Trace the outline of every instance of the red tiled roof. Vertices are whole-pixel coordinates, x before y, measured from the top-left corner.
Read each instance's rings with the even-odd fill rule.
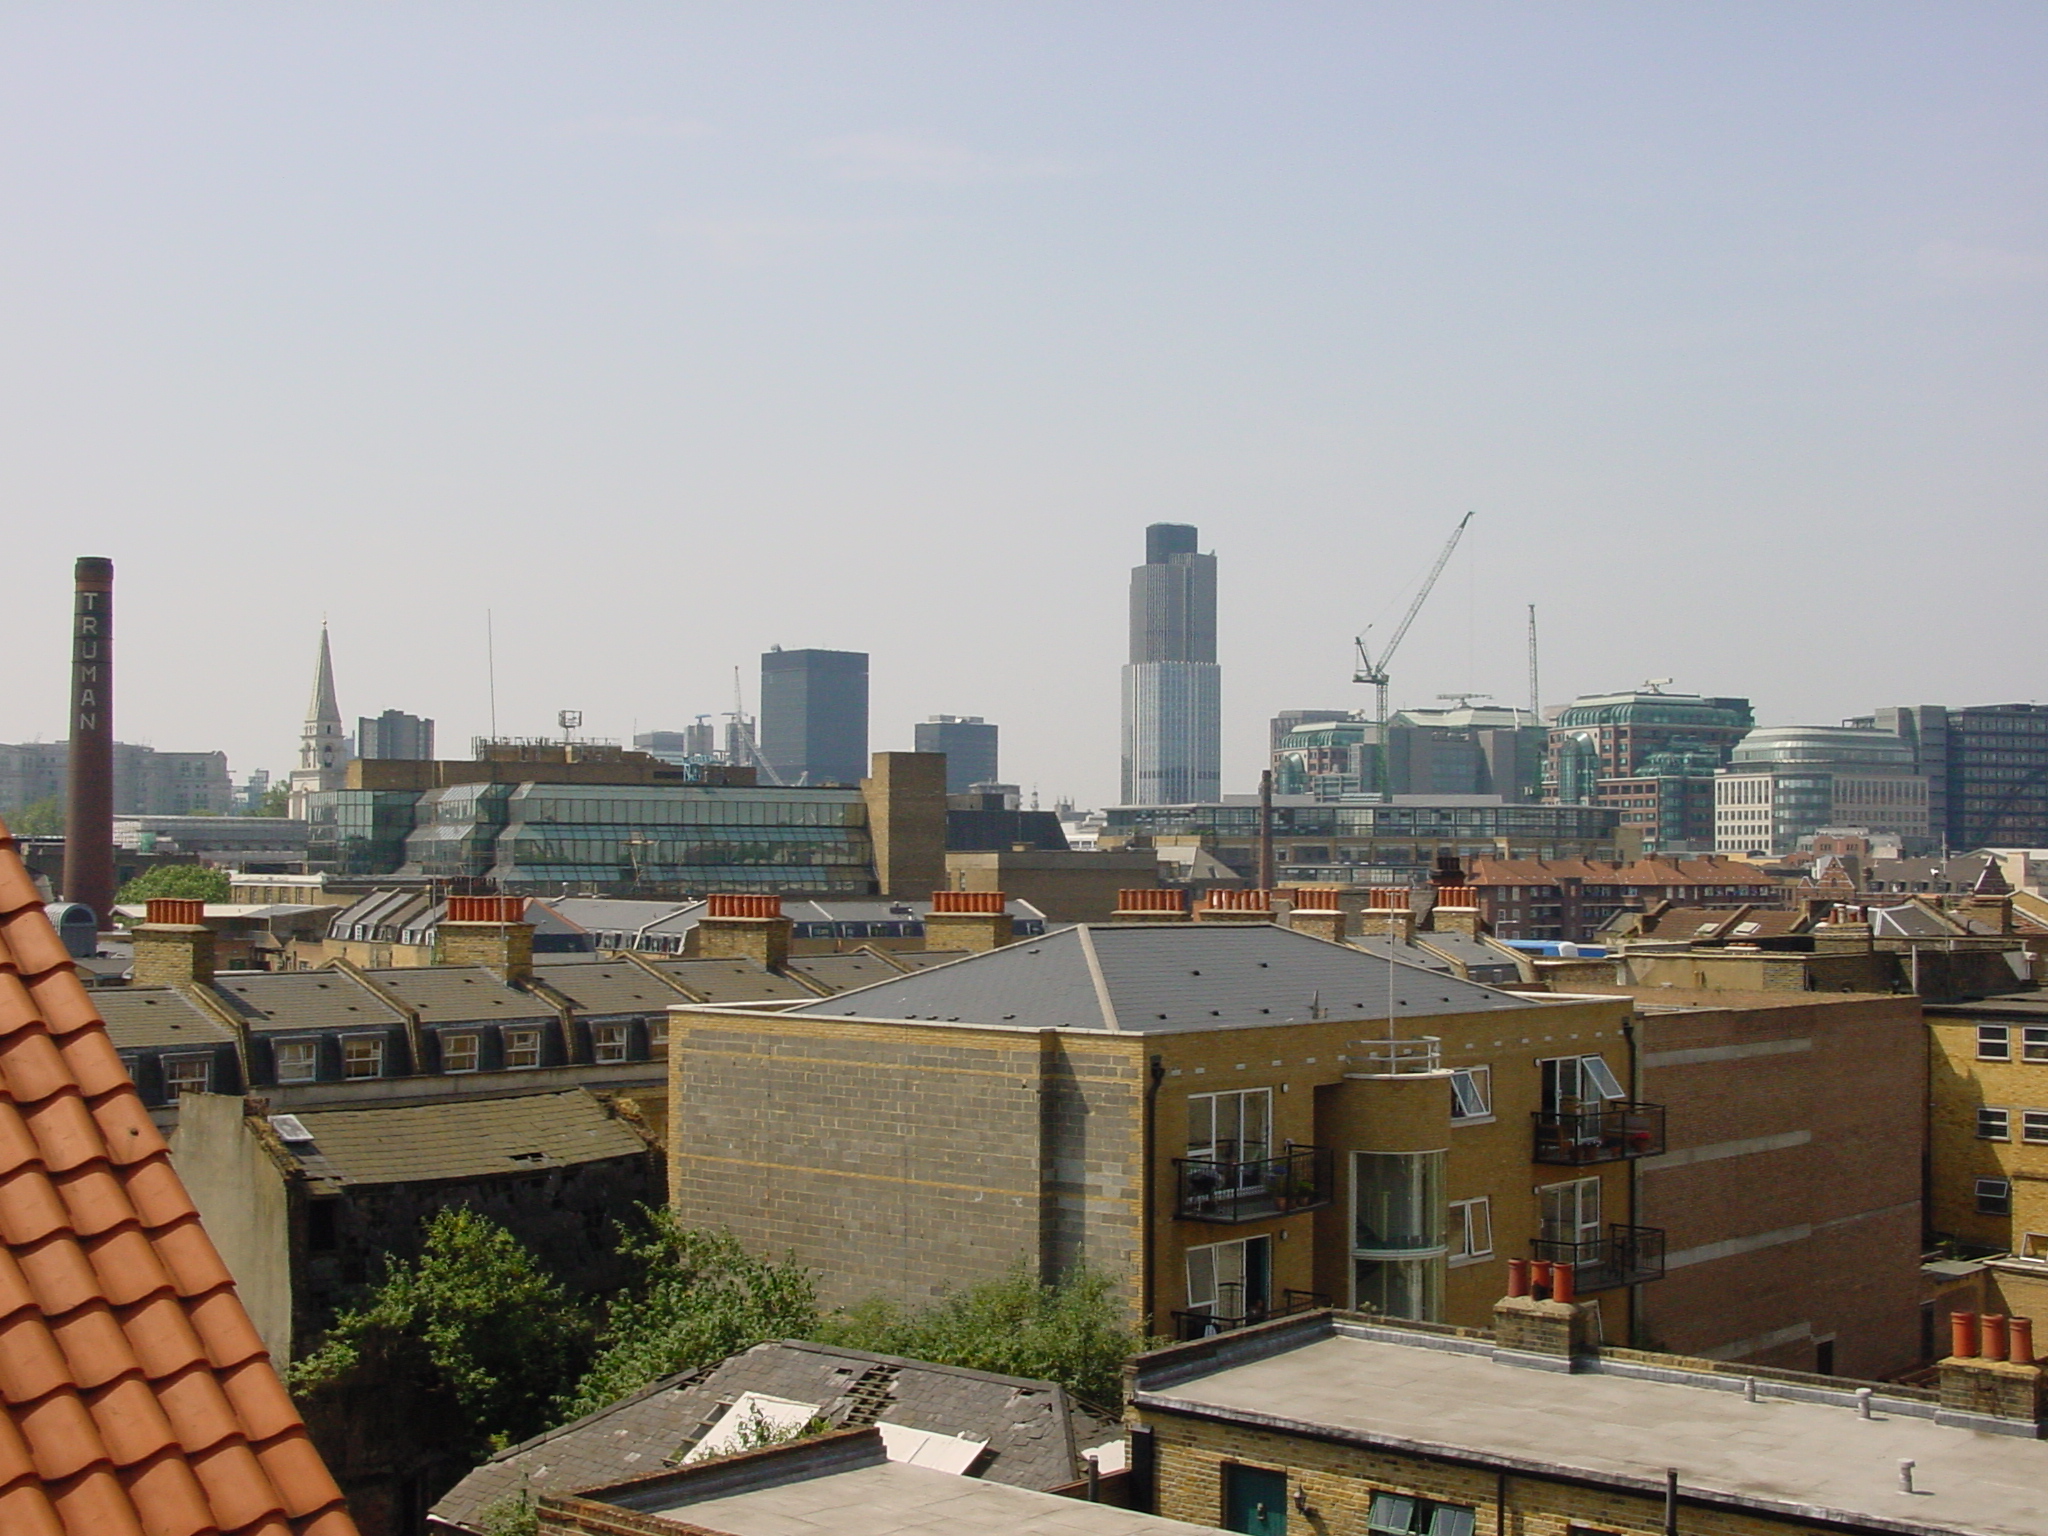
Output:
[[[0,1533],[27,1536],[354,1536],[355,1526],[272,1365],[153,1125],[45,913],[4,825],[0,825]]]
[[[1647,858],[1628,864],[1578,859],[1547,860],[1475,858],[1468,883],[1476,886],[1549,884],[1566,877],[1591,884],[1623,884],[1639,886],[1717,884],[1739,884],[1769,887],[1776,884],[1766,872],[1749,864],[1728,858]]]

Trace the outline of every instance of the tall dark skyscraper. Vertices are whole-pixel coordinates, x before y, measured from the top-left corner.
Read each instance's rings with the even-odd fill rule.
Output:
[[[868,654],[817,649],[772,650],[761,657],[760,752],[784,783],[855,783],[868,774]]]
[[[369,759],[433,760],[434,752],[434,721],[395,710],[388,710],[378,717],[359,717],[357,739],[358,756]]]
[[[1126,804],[1176,804],[1216,800],[1220,794],[1220,669],[1216,662],[1216,557],[1199,553],[1194,525],[1154,524],[1146,529],[1146,563],[1133,569],[1130,593],[1130,652],[1123,674],[1122,741],[1122,801]]]
[[[943,753],[947,758],[947,794],[964,794],[975,784],[994,782],[998,779],[998,727],[979,718],[936,715],[914,726],[915,751],[922,753]]]

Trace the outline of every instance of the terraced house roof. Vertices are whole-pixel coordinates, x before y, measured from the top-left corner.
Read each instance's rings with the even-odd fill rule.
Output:
[[[112,988],[96,993],[93,1000],[115,1045],[120,1049],[193,1047],[206,1048],[235,1042],[234,1032],[172,988]]]
[[[339,1490],[312,1445],[95,1010],[47,918],[11,839],[0,826],[0,1531],[14,1536],[355,1536]]]
[[[214,989],[257,1027],[270,1030],[295,1029],[328,1029],[397,1024],[403,1017],[354,977],[336,969],[315,972],[217,975]]]
[[[556,1018],[554,1009],[540,999],[512,987],[489,970],[481,966],[380,969],[368,973],[376,985],[419,1013],[421,1021],[428,1024],[547,1020]]]

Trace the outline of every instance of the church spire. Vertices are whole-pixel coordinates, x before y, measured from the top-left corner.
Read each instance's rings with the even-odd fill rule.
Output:
[[[323,621],[313,691],[302,733],[298,768],[290,775],[290,815],[303,819],[307,814],[308,798],[312,793],[343,788],[346,781],[346,766],[353,756],[352,745],[344,730],[335,687],[328,631]]]
[[[307,716],[307,735],[311,736],[316,725],[333,725],[340,734],[341,719],[334,682],[328,630],[323,620],[319,646],[315,684]]]

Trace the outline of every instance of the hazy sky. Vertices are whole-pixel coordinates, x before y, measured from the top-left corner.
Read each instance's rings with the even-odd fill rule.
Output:
[[[1467,688],[1523,701],[1525,603],[1540,604],[1545,702],[1668,676],[1681,688],[1752,695],[1765,722],[1828,721],[1881,704],[2043,698],[2048,6],[2028,4],[1053,4],[60,4],[15,0],[0,11],[0,493],[6,521],[0,740],[62,735],[70,559],[100,553],[118,562],[119,734],[169,749],[225,748],[237,773],[291,765],[321,616],[330,618],[345,714],[402,708],[438,718],[444,752],[487,728],[484,613],[495,611],[500,730],[542,734],[565,706],[614,737],[732,708],[732,673],[772,643],[872,651],[874,746],[909,747],[912,721],[942,710],[1000,722],[1005,777],[1089,803],[1114,798],[1127,573],[1150,520],[1194,521],[1221,564],[1227,789],[1249,789],[1272,710],[1366,705],[1348,650],[1361,624],[1388,626],[1458,515],[1479,515],[1393,670],[1396,706]]]

